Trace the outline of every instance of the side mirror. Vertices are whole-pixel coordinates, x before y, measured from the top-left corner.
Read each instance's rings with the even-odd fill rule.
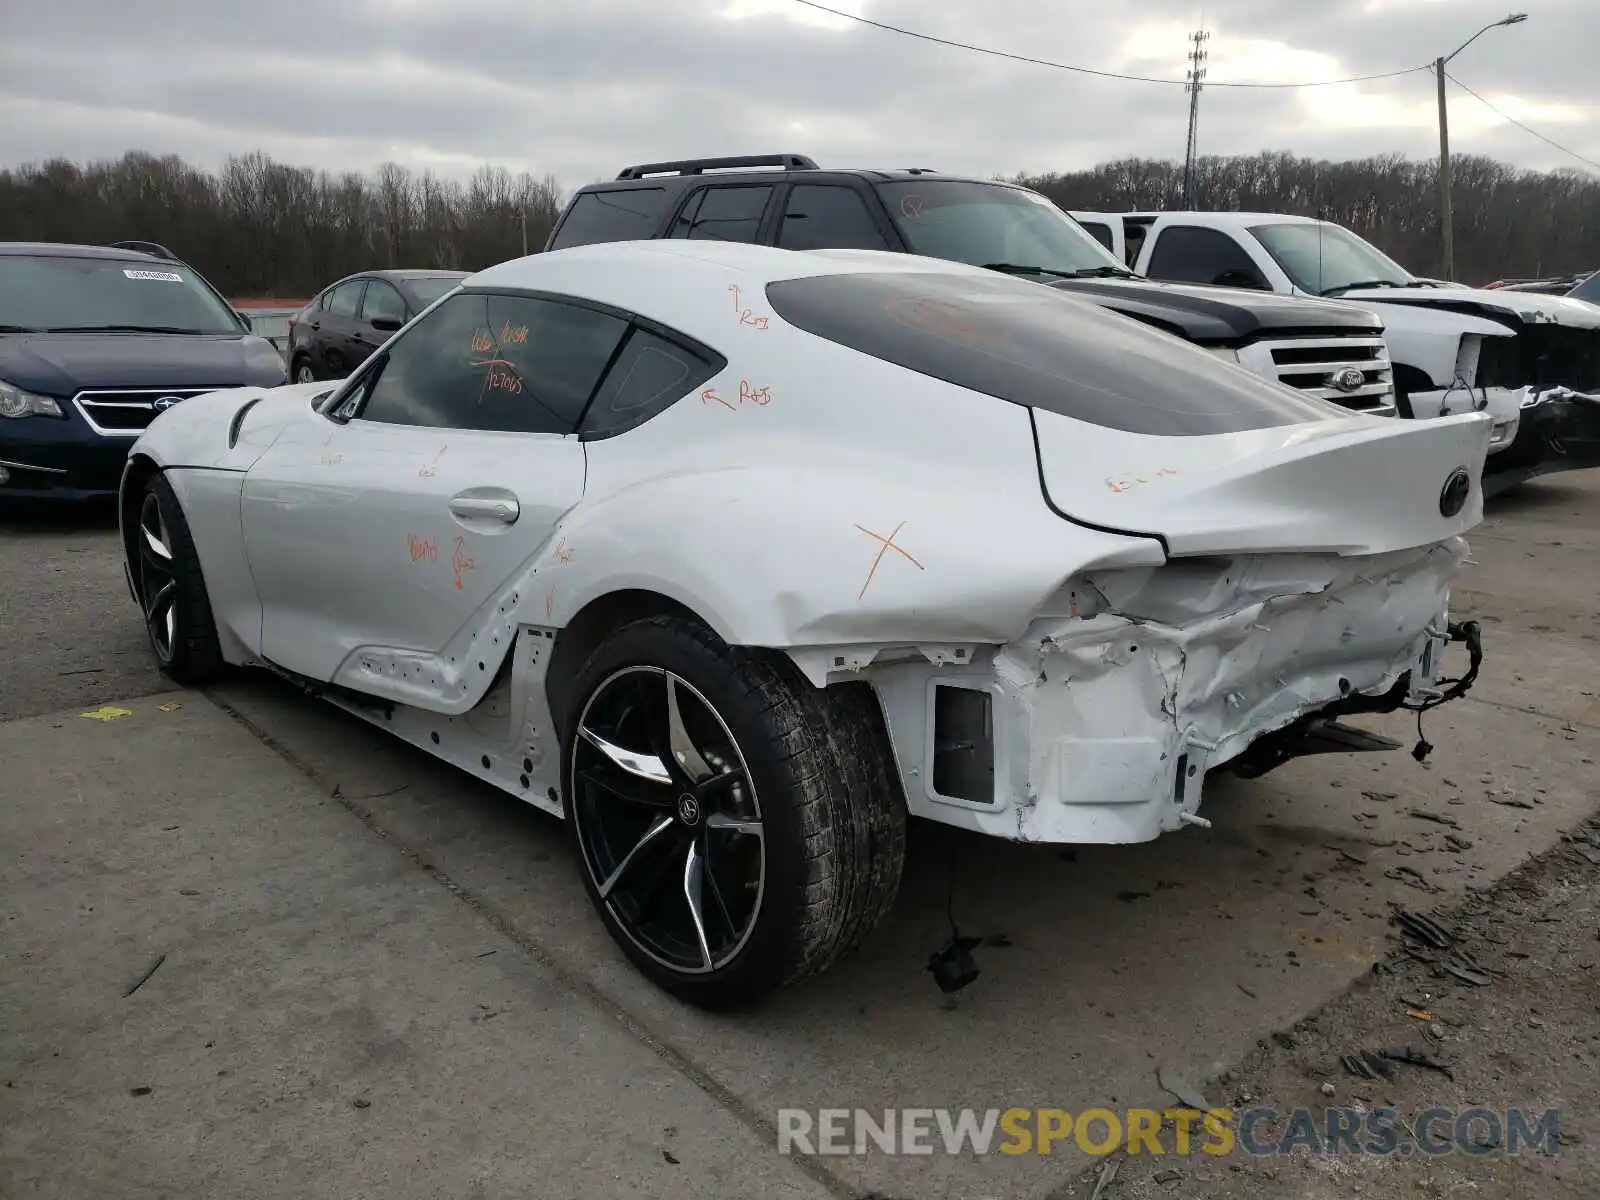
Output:
[[[234,310],[236,315],[246,330],[253,331],[253,322],[250,316],[237,310]]]
[[[380,316],[375,316],[370,321],[371,326],[377,331],[388,332],[398,331],[405,324],[400,318]]]

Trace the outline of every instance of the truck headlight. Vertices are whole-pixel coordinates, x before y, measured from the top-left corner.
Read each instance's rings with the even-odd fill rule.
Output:
[[[0,418],[22,418],[35,415],[62,418],[64,414],[56,400],[20,389],[0,379]]]

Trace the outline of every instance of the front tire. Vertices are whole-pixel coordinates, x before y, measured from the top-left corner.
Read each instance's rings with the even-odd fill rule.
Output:
[[[296,360],[293,370],[293,382],[297,384],[304,384],[316,382],[316,373],[309,359],[303,356]]]
[[[227,671],[193,538],[175,494],[165,477],[157,472],[145,484],[139,501],[137,528],[130,567],[151,645],[161,671],[182,685],[193,686],[214,680]]]
[[[725,645],[705,628],[685,618],[659,616],[628,623],[601,642],[578,673],[563,731],[563,768],[567,822],[587,890],[606,927],[633,963],[660,988],[707,1009],[731,1008],[828,967],[859,944],[889,910],[898,888],[904,854],[906,807],[889,764],[881,714],[865,683],[816,690],[786,659]]]

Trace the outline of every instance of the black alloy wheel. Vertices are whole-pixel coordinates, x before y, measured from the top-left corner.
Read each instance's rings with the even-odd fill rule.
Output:
[[[764,834],[760,804],[747,764],[726,723],[699,691],[672,671],[641,664],[616,671],[592,693],[579,718],[572,759],[572,820],[597,897],[640,951],[675,974],[707,974],[729,964],[745,946],[760,914],[766,877]]]

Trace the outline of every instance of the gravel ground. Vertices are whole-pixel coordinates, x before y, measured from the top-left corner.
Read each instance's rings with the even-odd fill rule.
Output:
[[[1287,1156],[1191,1154],[1188,1158],[1122,1155],[1107,1159],[1058,1195],[1114,1200],[1331,1200],[1358,1197],[1409,1200],[1524,1198],[1590,1200],[1600,1193],[1600,853],[1600,820],[1591,819],[1568,834],[1560,846],[1445,911],[1427,914],[1447,936],[1448,950],[1406,933],[1397,919],[1395,949],[1345,995],[1260,1043],[1244,1063],[1203,1084],[1203,1099],[1240,1117],[1250,1109],[1267,1108],[1283,1115],[1255,1126],[1256,1145],[1279,1143],[1293,1109],[1310,1109],[1316,1128],[1326,1131],[1328,1108],[1393,1109],[1399,1143],[1392,1155],[1312,1153],[1298,1148]],[[1464,1145],[1437,1156],[1417,1152],[1411,1135],[1446,1134],[1454,1119],[1417,1128],[1418,1117],[1431,1109],[1498,1111],[1526,1108],[1531,1128],[1551,1109],[1559,1111],[1552,1153],[1509,1152],[1503,1139],[1496,1147],[1485,1122],[1471,1127]],[[1385,1061],[1388,1080],[1356,1077],[1340,1064],[1347,1054],[1405,1048],[1421,1051],[1449,1071]]]

